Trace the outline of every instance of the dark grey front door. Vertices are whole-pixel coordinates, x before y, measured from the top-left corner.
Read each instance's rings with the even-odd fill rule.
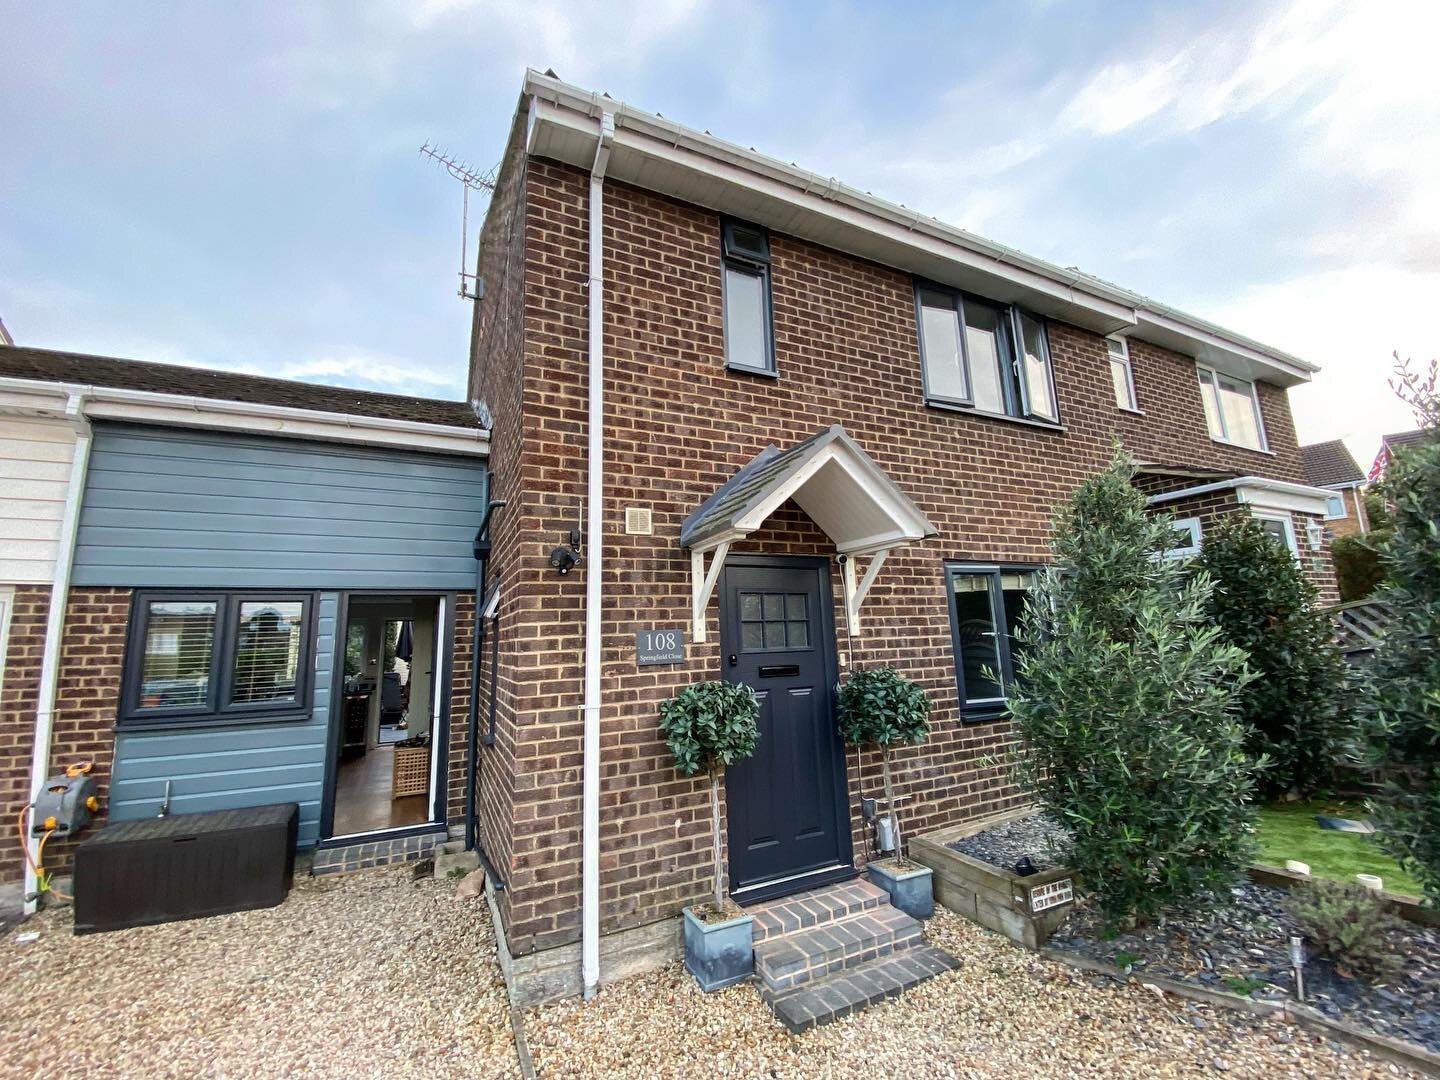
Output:
[[[825,559],[733,557],[726,562],[721,579],[722,662],[726,679],[753,686],[761,700],[760,737],[755,756],[726,770],[731,892],[742,902],[786,894],[854,875],[842,745],[833,717],[835,658],[832,593]]]

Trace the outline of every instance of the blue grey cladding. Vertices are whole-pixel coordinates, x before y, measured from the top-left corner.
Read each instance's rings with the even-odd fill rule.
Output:
[[[75,554],[74,582],[78,585],[148,587],[474,589],[476,568],[471,545],[487,500],[484,459],[227,434],[97,424]]]
[[[306,847],[318,842],[329,708],[336,658],[338,594],[323,592],[318,601],[314,671],[314,699],[310,716],[302,721],[240,725],[197,725],[192,727],[142,731],[117,730],[109,803],[109,818],[116,822],[155,816],[164,797],[166,780],[171,781],[171,810],[180,813],[239,808],[283,802],[300,804],[298,843]]]

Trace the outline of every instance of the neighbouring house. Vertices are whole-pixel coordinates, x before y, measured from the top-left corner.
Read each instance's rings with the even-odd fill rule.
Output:
[[[294,801],[300,808],[299,844],[316,850],[316,871],[386,862],[429,851],[465,814],[477,584],[476,539],[486,513],[488,433],[467,404],[20,347],[0,349],[0,766],[0,802],[11,824],[44,776],[80,759],[93,763],[105,820],[154,817],[163,804],[176,813]],[[0,845],[0,881],[11,885],[23,872],[19,844]],[[63,871],[69,852],[57,841],[44,850],[48,866]]]
[[[1389,434],[1382,436],[1382,444],[1370,468],[1367,479],[1374,481],[1382,478],[1396,451],[1422,443],[1427,438],[1427,432],[1423,429],[1415,429],[1409,431]]]
[[[1300,447],[1306,480],[1312,486],[1333,492],[1327,499],[1325,522],[1332,537],[1366,533],[1369,529],[1363,497],[1366,476],[1341,440],[1335,440]]]
[[[1013,669],[1013,624],[1046,553],[1051,509],[1109,458],[1116,439],[1144,464],[1137,480],[1154,505],[1181,518],[1177,553],[1201,543],[1206,522],[1228,512],[1259,516],[1333,599],[1324,522],[1330,490],[1308,484],[1286,394],[1317,370],[1307,362],[1083,273],[1039,260],[800,168],[536,72],[527,73],[481,239],[471,356],[471,397],[493,413],[492,491],[508,505],[493,531],[492,569],[500,588],[486,614],[491,641],[480,682],[495,723],[479,772],[480,840],[502,883],[495,899],[520,1001],[559,997],[678,954],[677,912],[706,894],[710,854],[706,781],[679,777],[657,730],[657,705],[689,682],[719,678],[751,682],[764,699],[757,756],[729,770],[724,788],[729,891],[743,903],[848,878],[876,848],[861,802],[881,795],[878,757],[844,749],[831,718],[834,686],[854,667],[889,664],[924,685],[933,705],[930,739],[895,753],[898,803],[910,835],[1020,804],[1002,760],[1013,739],[1004,704]]]

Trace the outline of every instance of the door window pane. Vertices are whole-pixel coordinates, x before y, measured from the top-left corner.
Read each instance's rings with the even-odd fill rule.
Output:
[[[960,573],[953,576],[954,598],[958,638],[961,652],[960,661],[967,704],[1001,699],[1003,695],[998,635],[989,574],[970,574]]]
[[[974,386],[974,404],[977,409],[1001,414],[1006,413],[1001,366],[1005,359],[1005,350],[1000,328],[999,311],[967,300],[964,306],[966,333],[965,340],[971,375]]]
[[[199,602],[153,602],[148,606],[138,703],[140,708],[204,706],[208,701],[216,619],[218,604],[213,601]]]
[[[1020,371],[1024,382],[1026,398],[1030,415],[1043,419],[1054,421],[1059,419],[1050,382],[1049,365],[1043,325],[1040,321],[1022,312],[1019,316],[1022,356]]]
[[[739,596],[741,651],[808,648],[810,644],[808,629],[807,598],[805,594],[742,592]]]
[[[953,298],[944,294],[922,291],[920,295],[921,309],[922,345],[927,387],[930,396],[960,401],[969,400],[969,390],[962,361],[959,317]]]
[[[768,370],[768,320],[766,316],[766,284],[763,272],[730,265],[725,266],[725,336],[726,360],[729,365]]]
[[[232,704],[276,703],[296,701],[304,619],[304,602],[296,601],[246,601],[239,604],[237,635],[234,652],[231,697]]]

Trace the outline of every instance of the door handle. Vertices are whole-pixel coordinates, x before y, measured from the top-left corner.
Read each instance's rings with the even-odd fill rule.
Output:
[[[738,658],[736,654],[730,654],[728,658],[729,665],[732,667],[738,666]]]

